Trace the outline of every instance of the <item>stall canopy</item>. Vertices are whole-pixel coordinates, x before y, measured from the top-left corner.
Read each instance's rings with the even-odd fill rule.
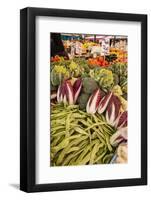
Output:
[[[71,39],[77,40],[75,39],[79,40],[77,39],[82,39],[82,35],[80,34],[72,34],[64,33],[66,34],[61,34],[61,39],[64,40],[73,40]]]

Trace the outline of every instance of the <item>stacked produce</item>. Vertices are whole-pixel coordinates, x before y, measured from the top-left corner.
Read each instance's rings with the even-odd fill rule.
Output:
[[[92,69],[93,68],[96,66],[105,67],[107,67],[109,64],[110,63],[106,60],[108,59],[106,59],[102,56],[95,58],[90,58],[89,57],[88,62]]]
[[[52,62],[51,67],[51,144],[50,149],[51,165],[55,166],[74,165],[103,164],[113,163],[113,157],[114,159],[114,163],[123,163],[127,162],[127,114],[127,63],[115,63],[107,67],[96,66],[92,68],[86,59],[78,58],[70,60],[61,60]]]
[[[75,59],[71,60],[63,60],[51,63],[51,96],[54,101],[51,100],[51,146],[50,150],[51,154],[51,166],[77,165],[94,164],[103,164],[112,163],[113,158],[115,163],[123,163],[127,162],[127,64],[116,63],[106,68],[102,68],[98,67],[90,68],[86,60],[84,59]]]
[[[107,123],[102,115],[91,115],[87,113],[80,110],[78,105],[73,105],[65,106],[62,104],[57,104],[52,107],[51,120],[51,163],[53,166],[64,165],[75,165],[94,164],[98,164],[109,163],[115,152],[115,148],[111,146],[110,141],[110,136],[115,132],[114,128],[107,124]]]
[[[117,62],[122,62],[126,63],[127,61],[127,51],[122,50],[118,48],[110,48],[110,55],[114,54],[115,55],[116,55]]]

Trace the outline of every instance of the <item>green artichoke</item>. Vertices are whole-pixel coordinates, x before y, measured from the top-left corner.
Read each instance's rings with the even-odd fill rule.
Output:
[[[90,94],[82,93],[81,94],[79,97],[77,101],[79,105],[80,110],[81,109],[85,109],[89,98],[90,96]]]
[[[95,91],[94,90],[98,89],[98,85],[96,81],[92,78],[88,77],[84,78],[83,79],[83,92],[87,94],[91,94]]]
[[[104,90],[108,90],[109,89],[113,86],[114,82],[113,73],[109,70],[105,69],[101,69],[99,74],[100,80],[99,78],[99,83],[100,87]]]

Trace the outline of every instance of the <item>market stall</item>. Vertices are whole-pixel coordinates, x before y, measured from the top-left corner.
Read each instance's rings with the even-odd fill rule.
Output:
[[[76,34],[61,34],[62,41],[66,52],[69,58],[57,55],[51,57],[50,69],[51,71],[51,126],[52,130],[51,137],[51,164],[54,166],[73,165],[94,164],[123,163],[127,163],[127,117],[128,113],[127,108],[127,37],[123,36],[88,35]]]

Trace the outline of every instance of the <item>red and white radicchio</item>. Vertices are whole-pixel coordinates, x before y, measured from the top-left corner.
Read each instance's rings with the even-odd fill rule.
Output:
[[[117,118],[118,118],[120,111],[121,103],[118,97],[114,95],[113,94],[108,104],[106,111],[106,119],[108,123],[109,124],[113,126],[115,126],[117,122]]]
[[[91,113],[92,114],[96,113],[97,110],[101,99],[101,93],[100,89],[97,89],[97,91],[96,89],[90,97],[87,103],[86,109],[87,113]]]
[[[81,79],[77,79],[73,85],[74,98],[74,102],[75,104],[77,100],[81,90],[82,86],[82,80]]]
[[[125,127],[118,129],[110,138],[110,143],[112,146],[116,146],[120,143],[125,142],[127,142],[128,133],[127,132],[127,127]]]
[[[98,109],[98,113],[101,114],[105,111],[112,96],[112,93],[110,92],[102,98],[99,104]]]
[[[57,95],[57,99],[58,103],[62,103],[71,105],[75,103],[80,93],[82,87],[82,83],[81,79],[77,79],[73,86],[72,85],[70,81],[69,80],[65,80],[58,88]]]
[[[127,125],[127,121],[128,117],[127,118],[128,113],[129,112],[125,111],[124,112],[120,114],[117,120],[117,127],[118,129],[124,127],[128,126]]]

